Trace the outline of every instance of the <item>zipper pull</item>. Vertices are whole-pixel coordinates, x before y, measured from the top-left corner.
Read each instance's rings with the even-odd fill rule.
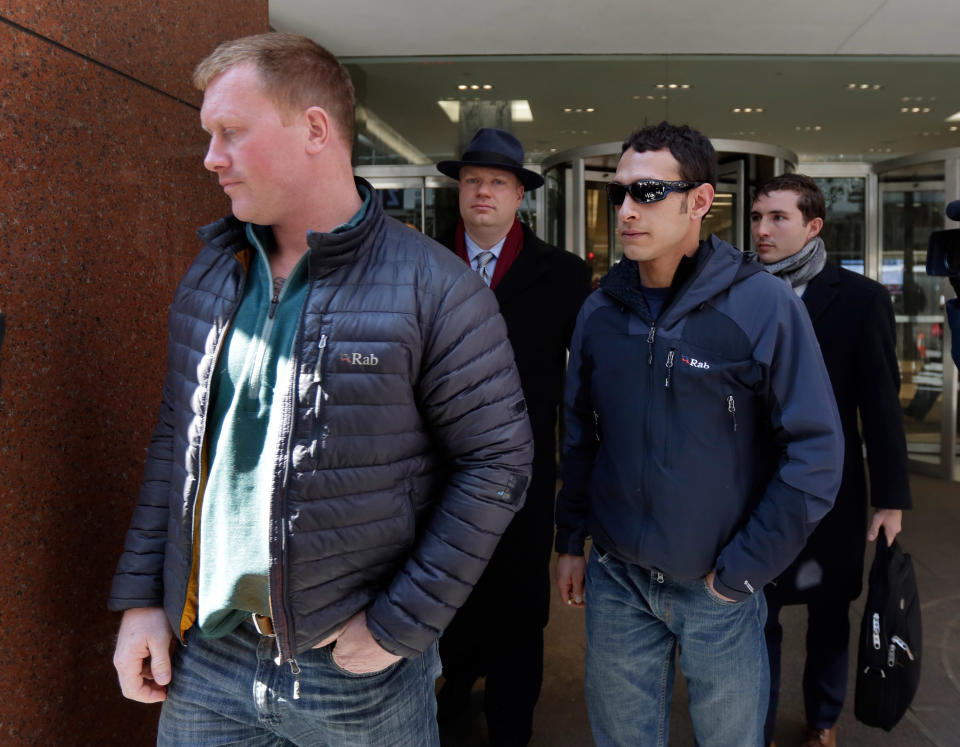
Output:
[[[271,320],[274,318],[279,301],[279,292],[280,291],[276,292],[271,301],[268,316]]]
[[[737,428],[735,400],[733,394],[727,396],[727,409],[731,416],[732,420],[733,431],[736,432]]]
[[[653,347],[655,339],[656,329],[654,324],[650,329],[646,341],[648,345],[649,350],[648,355],[648,366],[652,366],[654,361]]]
[[[665,388],[670,389],[672,384],[672,374],[674,366],[674,359],[676,350],[675,348],[671,348],[668,353],[666,364],[667,372],[665,383]]]
[[[894,635],[891,639],[892,643],[896,645],[903,650],[911,661],[915,661],[915,657],[907,643],[897,635]]]
[[[887,661],[887,666],[891,668],[895,666],[896,652],[896,646],[892,642],[889,646]]]
[[[293,699],[298,701],[301,697],[301,687],[300,676],[301,670],[296,659],[289,659],[288,661],[291,671],[294,676]]]
[[[317,344],[318,350],[318,355],[315,367],[313,381],[318,384],[322,378],[322,369],[323,357],[327,340],[327,335],[323,333]]]
[[[872,639],[874,650],[881,650],[879,612],[874,612],[872,618]]]

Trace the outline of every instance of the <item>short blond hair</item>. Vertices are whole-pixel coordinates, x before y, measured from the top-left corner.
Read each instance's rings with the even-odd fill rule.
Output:
[[[240,64],[252,64],[262,79],[266,95],[272,99],[282,112],[300,112],[312,106],[322,107],[331,115],[348,146],[352,148],[355,126],[355,97],[353,84],[348,72],[335,56],[322,46],[304,36],[283,32],[271,32],[223,42],[197,66],[193,74],[193,84],[203,92],[214,78]]]

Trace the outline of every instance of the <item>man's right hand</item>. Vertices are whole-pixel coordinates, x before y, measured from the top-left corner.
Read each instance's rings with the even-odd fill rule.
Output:
[[[556,582],[560,593],[561,599],[565,605],[576,607],[584,607],[584,584],[586,564],[585,557],[559,553],[556,574]]]
[[[160,702],[166,699],[166,687],[171,679],[171,659],[170,655],[173,639],[172,631],[162,608],[134,608],[124,612],[118,636],[113,662],[116,669],[123,696],[133,700],[146,703]]]

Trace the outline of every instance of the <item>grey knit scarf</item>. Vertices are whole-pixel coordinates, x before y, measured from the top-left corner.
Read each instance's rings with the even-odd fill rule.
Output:
[[[784,259],[764,266],[767,271],[787,281],[793,288],[807,283],[823,269],[827,260],[825,245],[822,239],[818,236],[810,240],[799,252]]]

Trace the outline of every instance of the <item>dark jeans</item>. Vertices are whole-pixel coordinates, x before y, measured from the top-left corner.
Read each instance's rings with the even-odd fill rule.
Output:
[[[807,724],[810,728],[825,729],[833,727],[841,714],[847,683],[850,627],[849,620],[849,601],[828,599],[807,604],[808,620],[806,640],[806,656],[802,683]],[[779,620],[781,605],[770,601],[765,633],[770,670],[770,698],[765,727],[765,743],[769,744],[773,736],[780,689],[781,649],[783,630]]]

